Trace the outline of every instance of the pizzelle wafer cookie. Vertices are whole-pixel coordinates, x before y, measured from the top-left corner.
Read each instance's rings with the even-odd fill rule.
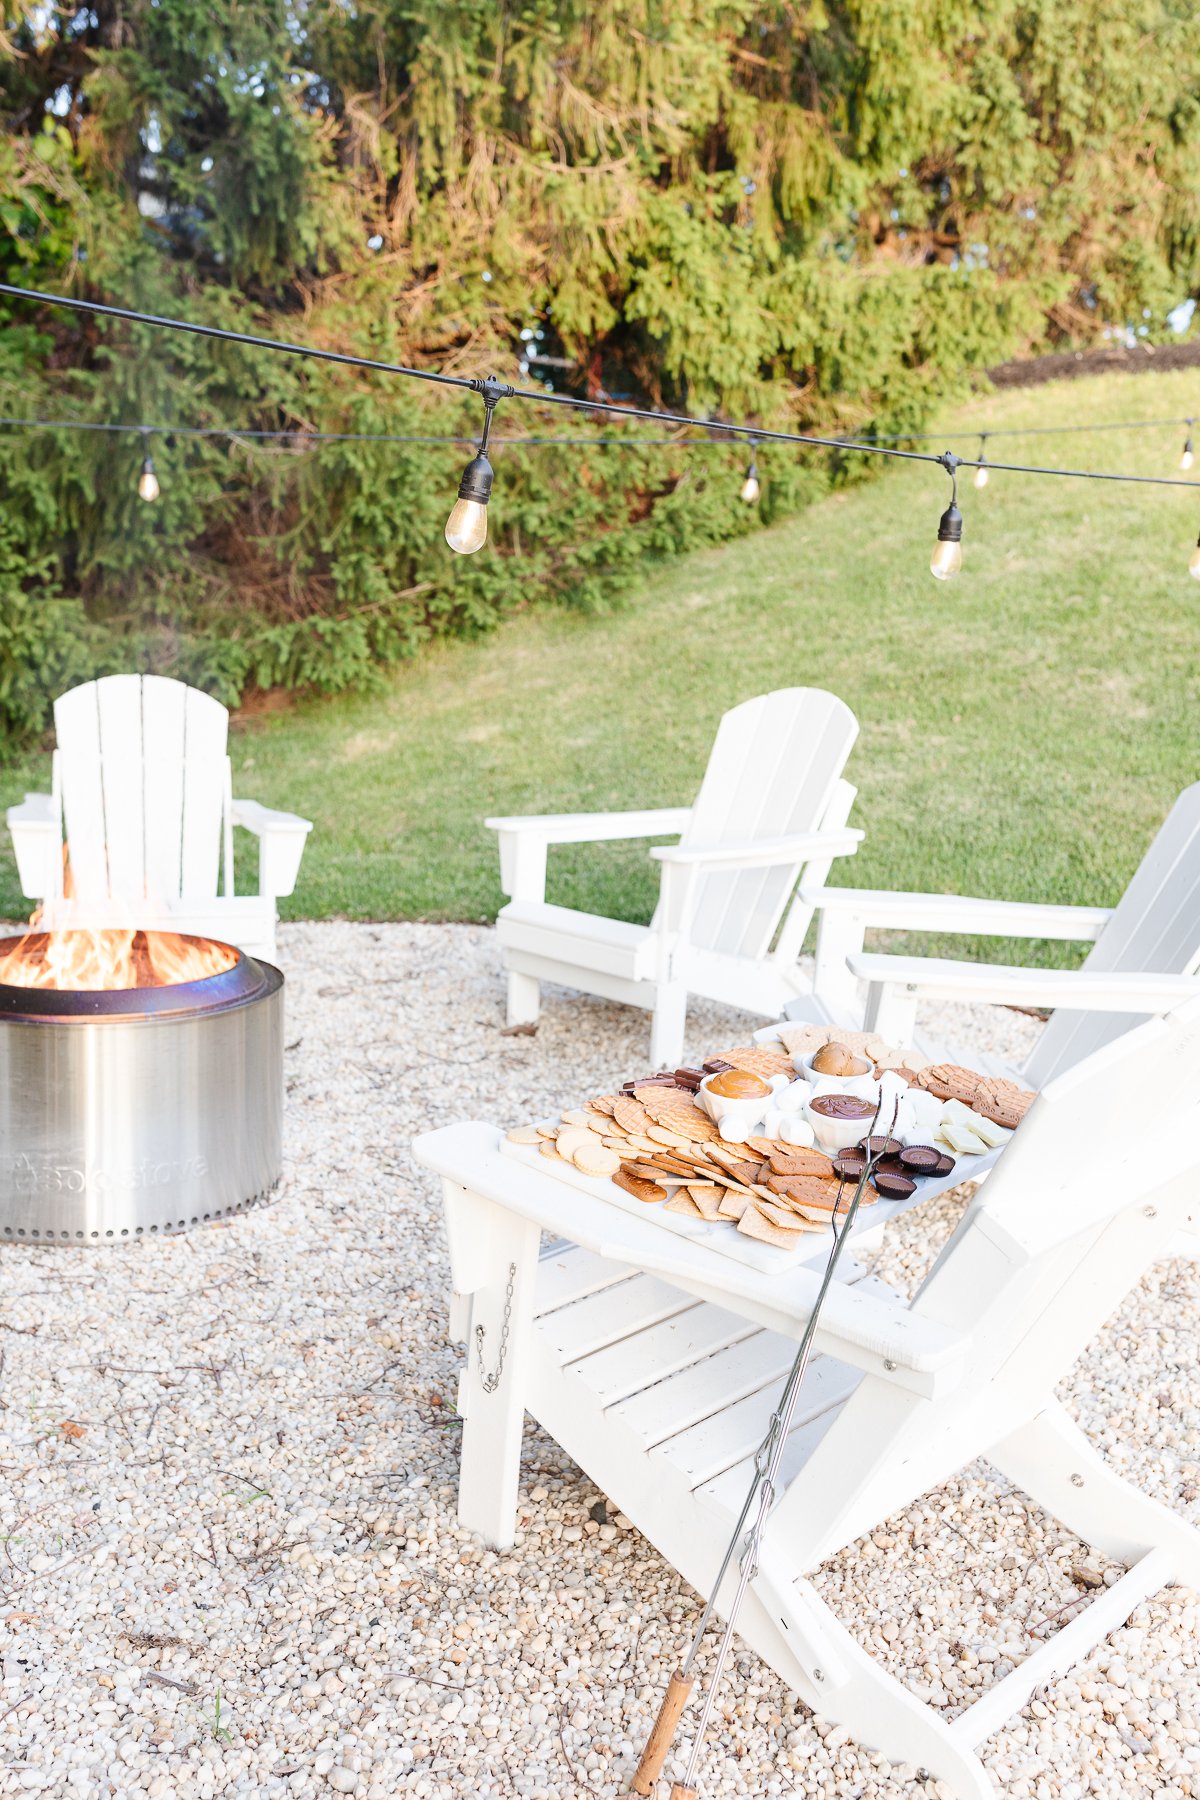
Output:
[[[781,1073],[793,1076],[794,1070],[791,1056],[782,1052],[769,1050],[760,1046],[742,1046],[732,1049],[718,1052],[716,1057],[735,1067],[758,1075],[764,1080]]]
[[[616,1122],[631,1134],[644,1135],[648,1127],[653,1121],[639,1100],[627,1095],[621,1095],[614,1101],[613,1116]]]
[[[694,1142],[705,1143],[718,1139],[719,1133],[714,1123],[689,1095],[680,1090],[646,1090],[640,1102],[656,1124]]]

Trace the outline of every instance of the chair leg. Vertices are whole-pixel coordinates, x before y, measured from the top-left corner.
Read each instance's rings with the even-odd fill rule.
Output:
[[[540,1010],[540,982],[537,977],[517,972],[509,972],[507,986],[507,1024],[511,1026],[537,1022]]]
[[[465,1359],[458,1390],[459,1412],[463,1419],[458,1499],[458,1522],[496,1548],[509,1548],[513,1544],[540,1236],[538,1225],[445,1181],[444,1201],[456,1299],[453,1322],[460,1330],[464,1324],[462,1296],[471,1296]]]
[[[683,1057],[687,1001],[687,986],[678,982],[662,982],[657,987],[651,1034],[650,1057],[653,1068],[676,1067]]]
[[[820,1716],[846,1728],[857,1741],[896,1762],[917,1765],[943,1783],[956,1800],[997,1800],[997,1790],[971,1746],[955,1738],[951,1723],[913,1695],[858,1644],[805,1579],[797,1578],[786,1560],[777,1563],[768,1546],[753,1588],[803,1673],[796,1685],[802,1699]]]
[[[1112,1470],[1058,1403],[1052,1401],[1039,1414],[988,1451],[988,1460],[1049,1513],[1101,1553],[1130,1565],[1151,1549],[1161,1549],[1170,1561],[1174,1579],[1193,1588],[1200,1587],[1200,1533],[1166,1506],[1148,1496]]]
[[[912,1044],[915,1029],[917,1006],[916,996],[906,986],[889,983],[870,983],[863,1018],[864,1029],[876,1032],[898,1046]]]

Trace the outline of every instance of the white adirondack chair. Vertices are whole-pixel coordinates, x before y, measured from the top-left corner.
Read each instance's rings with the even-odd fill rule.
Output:
[[[805,881],[801,900],[818,912],[816,987],[846,1025],[861,1022],[898,1044],[912,1042],[919,1002],[939,999],[1053,1008],[1053,1014],[1024,1067],[1014,1070],[995,1057],[921,1040],[925,1053],[1019,1079],[1035,1089],[1145,1018],[1200,990],[1200,782],[1181,793],[1114,910],[936,895],[821,887]],[[895,930],[1095,941],[1080,969],[1061,971],[863,952],[864,931],[869,926]],[[865,1014],[858,998],[858,982],[868,983]]]
[[[1101,1456],[1056,1399],[1054,1389],[1176,1230],[1195,1220],[1200,1187],[1200,1001],[1191,1001],[1103,1046],[1047,1085],[911,1305],[871,1278],[835,1283],[823,1313],[741,1634],[811,1708],[896,1762],[927,1768],[960,1800],[996,1800],[976,1747],[1167,1583],[1200,1584],[1200,1532],[1138,1490]],[[747,1488],[753,1461],[820,1282],[815,1268],[768,1276],[581,1191],[504,1156],[490,1127],[462,1124],[417,1140],[416,1157],[442,1177],[455,1290],[470,1297],[470,1351],[459,1386],[463,1428],[459,1519],[501,1547],[512,1542],[523,1412],[528,1409],[697,1590],[706,1592]],[[981,1457],[1126,1573],[952,1721],[917,1699],[846,1632],[809,1580],[818,1565]],[[559,1232],[568,1220],[575,1246],[538,1254],[540,1228]]]
[[[132,924],[215,937],[256,956],[275,956],[276,899],[292,893],[311,822],[233,797],[227,743],[228,713],[216,700],[176,680],[135,674],[110,676],[78,686],[54,702],[56,737],[50,794],[31,794],[7,813],[23,893],[41,902],[43,929]],[[259,894],[234,897],[233,828],[237,824],[259,840]],[[64,892],[64,849],[69,854],[70,892]]]
[[[817,1019],[828,1017],[796,965],[812,909],[792,897],[802,870],[816,888],[825,883],[833,857],[853,854],[863,833],[845,827],[856,790],[840,777],[859,727],[845,703],[820,689],[785,689],[741,703],[722,719],[695,805],[644,812],[492,818],[485,822],[499,834],[501,886],[511,899],[498,915],[497,930],[508,978],[508,1022],[515,1025],[537,1019],[543,979],[653,1010],[651,1057],[656,1065],[677,1063],[682,1054],[688,992],[771,1014],[805,993]],[[551,904],[544,898],[549,845],[604,841],[679,834],[679,843],[649,852],[661,865],[660,897],[650,926],[637,925]]]

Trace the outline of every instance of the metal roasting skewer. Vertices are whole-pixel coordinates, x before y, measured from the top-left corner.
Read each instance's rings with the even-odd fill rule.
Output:
[[[740,1546],[739,1573],[682,1781],[672,1785],[670,1800],[696,1800],[695,1779],[704,1740],[745,1592],[757,1572],[759,1551],[775,1496],[775,1481],[808,1364],[821,1311],[868,1182],[884,1152],[868,1157],[839,1230],[834,1202],[833,1241],[822,1281],[793,1363],[763,1439],[755,1453],[753,1477],[681,1667],[674,1672],[645,1745],[626,1800],[647,1800],[654,1792],[694,1684],[692,1670],[730,1567]],[[757,1500],[757,1511],[744,1541],[742,1535]],[[877,1108],[868,1136],[874,1136],[880,1119]]]

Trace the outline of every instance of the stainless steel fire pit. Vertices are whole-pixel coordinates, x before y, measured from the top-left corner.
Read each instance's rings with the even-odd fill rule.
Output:
[[[0,1237],[6,1240],[101,1243],[176,1231],[248,1209],[269,1199],[280,1179],[283,1090],[283,976],[277,968],[233,951],[236,961],[221,973],[171,985],[98,991],[67,991],[0,984]],[[0,959],[21,944],[38,944],[28,937],[0,940]]]

